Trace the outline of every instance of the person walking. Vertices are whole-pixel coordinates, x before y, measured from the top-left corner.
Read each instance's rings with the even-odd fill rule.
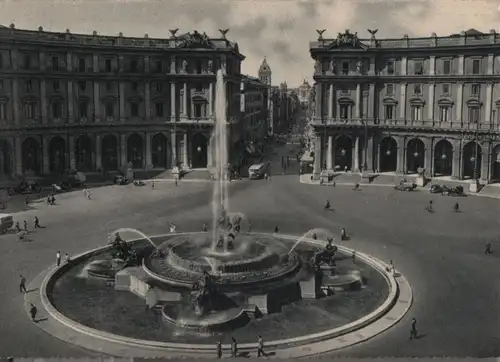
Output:
[[[20,275],[20,292],[23,293],[27,293],[26,282],[26,278],[22,275]]]
[[[459,204],[457,201],[454,205],[454,210],[455,212],[459,212],[460,210],[459,211],[460,206],[459,208]]]
[[[274,233],[279,233],[279,226],[277,223],[274,229]]]
[[[39,218],[36,215],[34,218],[34,226],[35,230],[36,228],[40,228]]]
[[[412,318],[411,328],[410,332],[410,336],[409,338],[410,340],[416,338],[414,339],[418,338],[417,323],[416,319],[414,318]]]
[[[265,352],[264,351],[264,343],[262,338],[259,334],[258,340],[257,357],[266,356]]]
[[[237,357],[238,350],[236,338],[232,337],[231,348],[231,357]]]
[[[491,241],[489,242],[485,245],[485,249],[484,252],[485,254],[489,254],[493,253],[492,250],[492,245]]]
[[[250,221],[248,223],[248,232],[250,233],[252,230],[252,225]]]
[[[28,232],[28,224],[26,220],[24,220],[24,231]]]
[[[33,303],[30,303],[30,315],[33,322],[36,322],[37,308]]]
[[[152,187],[151,185],[153,191],[155,188],[155,182],[153,179],[152,183]]]
[[[217,358],[220,359],[222,358],[222,346],[220,341],[218,341],[216,345],[216,350]]]
[[[61,255],[60,251],[57,251],[56,256],[56,263],[57,267],[59,267],[61,263]]]
[[[70,263],[71,262],[71,258],[68,253],[65,253],[65,261],[66,263]]]

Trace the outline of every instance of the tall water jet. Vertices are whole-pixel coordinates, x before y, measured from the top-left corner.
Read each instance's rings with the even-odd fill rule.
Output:
[[[225,217],[229,207],[229,203],[228,190],[226,180],[228,176],[228,140],[227,129],[228,125],[227,118],[226,95],[225,89],[226,85],[222,71],[219,69],[216,76],[215,113],[215,123],[213,133],[213,138],[215,149],[215,180],[213,191],[212,207],[213,217],[212,224],[213,228],[212,239],[212,248],[215,249],[217,244],[219,229],[219,221],[221,217]],[[224,246],[224,251],[227,251],[227,242]]]

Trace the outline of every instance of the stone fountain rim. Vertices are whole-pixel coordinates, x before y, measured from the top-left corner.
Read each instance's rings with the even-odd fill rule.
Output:
[[[122,336],[85,326],[67,317],[57,310],[49,298],[48,289],[63,274],[75,264],[66,263],[49,271],[44,277],[40,287],[40,297],[42,305],[52,319],[66,327],[74,331],[102,341],[137,348],[145,348],[149,351],[155,350],[159,352],[174,351],[186,353],[213,352],[214,348],[213,344],[201,344],[175,343],[136,339]],[[266,346],[270,348],[282,349],[281,347],[289,348],[294,346],[313,343],[332,339],[360,329],[376,321],[391,310],[396,303],[399,293],[399,285],[393,273],[387,271],[387,264],[367,254],[356,252],[356,257],[376,270],[384,277],[389,286],[389,294],[385,301],[374,311],[355,321],[334,329],[282,340],[266,341]],[[112,246],[107,245],[81,253],[73,258],[74,262],[87,259],[93,255],[111,248]],[[282,234],[260,233],[249,233],[254,235],[270,236],[287,240],[297,240],[300,236]],[[152,239],[167,236],[173,236],[189,234],[198,234],[202,232],[187,232],[185,233],[168,233],[148,237]],[[240,351],[253,350],[257,347],[257,343],[245,343],[239,345]],[[327,242],[311,239],[302,239],[306,243],[319,246],[325,246]],[[337,245],[339,251],[345,253],[351,253],[355,250],[340,245]],[[131,243],[145,239],[137,238],[126,242]],[[229,349],[231,345],[223,344],[223,349]],[[401,319],[408,309],[395,322]],[[409,305],[411,305],[411,288]],[[70,343],[76,344],[73,339]]]

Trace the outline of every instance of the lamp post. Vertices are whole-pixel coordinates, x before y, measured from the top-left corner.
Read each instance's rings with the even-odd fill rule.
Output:
[[[473,161],[474,163],[473,168],[474,166],[473,173],[473,179],[477,184],[478,180],[478,168],[477,170],[478,162],[478,154],[479,150],[478,139],[479,123],[480,122],[476,121],[476,127],[474,141],[474,152]]]
[[[361,118],[361,120],[364,125],[365,138],[364,141],[364,157],[363,170],[366,171],[367,171],[368,166],[367,161],[368,143],[368,129],[367,120],[363,120],[363,118]]]

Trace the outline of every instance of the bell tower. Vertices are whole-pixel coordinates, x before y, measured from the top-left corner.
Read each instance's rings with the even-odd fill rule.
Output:
[[[268,95],[268,102],[267,106],[268,114],[268,133],[273,133],[273,117],[272,84],[272,72],[270,67],[265,57],[259,68],[258,75],[261,82],[267,85]]]

